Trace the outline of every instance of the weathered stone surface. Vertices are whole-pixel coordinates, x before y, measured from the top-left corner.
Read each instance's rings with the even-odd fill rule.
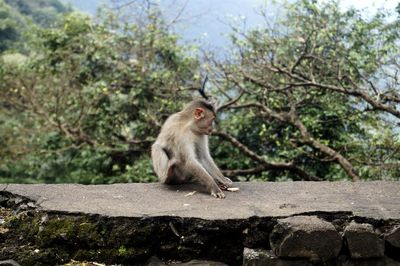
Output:
[[[383,265],[388,266],[400,266],[400,262],[387,257],[384,258],[385,264]]]
[[[197,193],[191,196],[184,196],[193,191],[201,191],[201,188],[193,186],[167,186],[159,184],[142,184],[138,183],[105,185],[84,185],[70,184],[54,185],[50,184],[26,185],[0,185],[0,191],[12,193],[26,197],[38,203],[42,209],[59,212],[96,214],[113,217],[175,216],[208,219],[244,219],[255,216],[262,217],[280,217],[289,216],[312,212],[337,212],[353,214],[360,217],[380,219],[400,219],[400,182],[276,182],[254,183],[244,182],[233,184],[241,188],[239,192],[226,192],[227,197],[223,200],[219,200],[212,197],[207,193]]]
[[[346,239],[351,258],[370,258],[383,257],[385,245],[384,244],[384,240],[379,238],[379,237],[374,231],[372,225],[368,224],[361,224],[353,222],[345,228],[344,233],[344,238]]]
[[[265,241],[269,239],[269,235],[275,225],[275,221],[272,219],[251,219],[252,221],[246,228],[243,232],[242,231],[244,237],[243,242],[245,247],[252,248],[261,247],[267,250],[271,249],[269,246],[269,241]]]
[[[153,256],[146,262],[145,266],[165,266],[167,265],[160,260],[160,259],[155,256]]]
[[[9,260],[2,260],[0,261],[0,265],[5,266],[20,266],[17,262],[11,259]]]
[[[228,265],[220,262],[205,260],[193,260],[186,262],[168,262],[168,264],[167,264],[163,262],[158,258],[154,256],[150,258],[145,265],[146,266],[165,266],[169,265],[180,266],[226,266]]]
[[[396,263],[400,262],[399,249],[390,244],[389,240],[396,239],[397,231],[386,232],[400,221],[400,182],[361,182],[357,183],[343,182],[334,183],[288,182],[284,183],[235,183],[240,188],[239,192],[226,192],[227,198],[223,200],[215,199],[195,186],[165,186],[158,184],[123,184],[90,186],[76,185],[0,185],[0,261],[12,258],[21,265],[64,265],[73,259],[80,261],[94,261],[111,265],[129,265],[134,261],[136,265],[144,265],[153,255],[163,260],[153,263],[168,263],[183,261],[198,263],[195,259],[207,259],[211,261],[219,261],[234,266],[243,265],[243,247],[271,249],[269,237],[274,229],[275,235],[270,241],[293,252],[292,246],[304,246],[295,252],[308,258],[288,257],[269,257],[271,265],[290,265],[294,263],[321,265],[336,265],[337,257],[325,262],[319,261],[318,256],[324,260],[336,254],[339,249],[337,234],[332,225],[341,232],[351,219],[371,224],[379,231],[387,233],[386,255]],[[292,235],[286,236],[275,227],[291,219],[304,219],[300,222],[291,224]],[[391,260],[381,259],[353,259],[350,263],[386,263]],[[326,225],[322,229],[299,215],[306,216],[317,215],[324,219],[310,218]],[[303,243],[321,244],[321,248],[311,249]],[[327,227],[333,235],[321,237],[320,231],[326,232]],[[343,251],[346,263],[351,259]],[[332,254],[327,254],[327,248]]]
[[[337,261],[336,265],[339,266],[400,266],[400,262],[395,261],[387,257],[379,258],[359,259],[350,259],[346,257],[340,257]]]
[[[270,236],[270,244],[273,250],[278,257],[305,258],[316,259],[320,259],[324,261],[337,257],[340,251],[342,243],[342,240],[340,235],[332,224],[314,216],[296,216],[283,219],[279,219],[277,224],[272,232]]]
[[[174,263],[168,265],[185,266],[227,266],[229,265],[220,262],[204,260],[192,260],[187,262],[181,263]]]
[[[390,231],[386,234],[385,235],[384,239],[392,245],[393,247],[400,248],[400,225],[399,225],[395,227]]]
[[[262,249],[256,249],[244,248],[243,257],[243,266],[255,266],[270,265],[274,263],[278,258],[270,251]]]
[[[296,260],[286,260],[278,258],[271,250],[258,249],[254,249],[244,248],[243,259],[243,266],[304,266],[313,265],[307,260],[302,259]]]

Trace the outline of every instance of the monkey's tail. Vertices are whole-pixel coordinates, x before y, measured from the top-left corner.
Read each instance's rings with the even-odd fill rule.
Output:
[[[161,145],[160,145],[156,143],[152,145],[151,152],[151,156],[154,170],[159,179],[162,183],[165,183],[167,176],[168,164],[169,160],[168,156],[164,150]]]

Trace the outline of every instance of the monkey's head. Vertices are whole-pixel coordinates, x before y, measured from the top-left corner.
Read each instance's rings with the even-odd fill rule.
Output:
[[[216,115],[214,106],[206,100],[199,99],[201,100],[195,100],[191,102],[186,106],[185,111],[190,115],[193,122],[192,127],[192,131],[197,134],[205,135],[209,135],[212,133],[213,125]]]

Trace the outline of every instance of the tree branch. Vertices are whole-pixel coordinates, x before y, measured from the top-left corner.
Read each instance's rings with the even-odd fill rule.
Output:
[[[247,156],[253,159],[261,165],[254,168],[247,169],[230,170],[226,172],[231,176],[236,176],[242,174],[249,174],[260,173],[267,170],[286,170],[290,171],[306,180],[318,181],[322,180],[316,176],[310,175],[300,168],[295,165],[294,162],[285,163],[281,163],[269,162],[265,159],[252,151],[245,145],[232,136],[226,133],[220,132],[214,132],[213,135],[217,136],[231,143],[240,150]]]

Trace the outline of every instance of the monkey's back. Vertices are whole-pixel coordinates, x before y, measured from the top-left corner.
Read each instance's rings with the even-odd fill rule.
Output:
[[[191,133],[188,129],[188,123],[182,118],[182,114],[179,112],[172,115],[165,121],[157,138],[155,144],[161,145],[165,149],[169,152],[171,156],[178,156],[181,152],[186,143],[185,139],[186,140]]]

